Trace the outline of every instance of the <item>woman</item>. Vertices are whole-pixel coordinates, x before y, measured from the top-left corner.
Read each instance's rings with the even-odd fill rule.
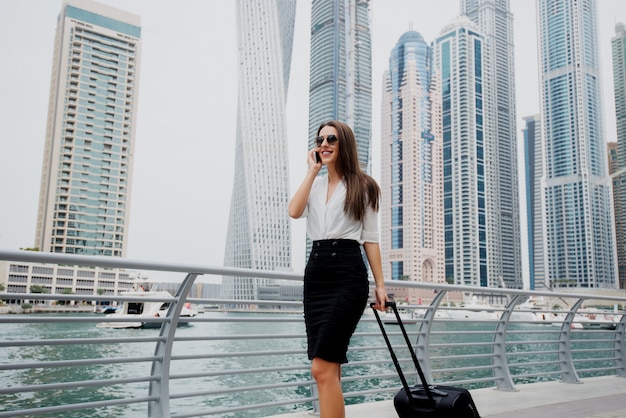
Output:
[[[349,126],[337,121],[329,121],[319,127],[316,142],[317,146],[308,152],[308,170],[302,183],[290,201],[288,209],[292,218],[307,217],[307,235],[314,241],[304,276],[304,312],[308,344],[308,357],[312,360],[311,373],[318,387],[321,418],[344,418],[345,410],[341,382],[341,364],[347,362],[346,355],[350,338],[354,331],[368,300],[369,287],[367,270],[360,251],[362,244],[375,280],[375,308],[383,311],[388,298],[384,286],[380,250],[378,242],[378,225],[377,214],[379,203],[380,189],[376,181],[360,169],[355,137]],[[326,176],[317,177],[322,165],[326,165],[328,172]]]

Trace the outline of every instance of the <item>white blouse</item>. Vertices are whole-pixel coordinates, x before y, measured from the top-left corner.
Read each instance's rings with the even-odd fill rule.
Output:
[[[326,202],[328,187],[328,175],[316,177],[312,186],[304,213],[301,217],[307,217],[307,234],[311,240],[334,239],[350,239],[355,240],[362,244],[366,242],[379,242],[378,221],[377,213],[368,205],[362,221],[357,221],[344,213],[344,203],[346,196],[346,188],[344,182],[340,181],[328,202]]]

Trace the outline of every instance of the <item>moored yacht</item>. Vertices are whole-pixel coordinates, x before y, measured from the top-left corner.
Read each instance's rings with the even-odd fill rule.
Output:
[[[152,318],[165,317],[170,306],[170,302],[154,301],[147,301],[141,299],[171,299],[172,295],[168,292],[163,290],[147,290],[143,285],[128,291],[122,292],[119,296],[132,297],[133,300],[122,302],[117,308],[114,313],[108,314],[104,318],[124,318],[128,321],[107,321],[96,324],[100,328],[114,328],[118,329],[127,328],[160,328],[162,322],[150,322],[145,319]],[[182,308],[178,325],[186,325],[189,323],[183,319],[196,316],[197,312],[190,303],[185,303]]]

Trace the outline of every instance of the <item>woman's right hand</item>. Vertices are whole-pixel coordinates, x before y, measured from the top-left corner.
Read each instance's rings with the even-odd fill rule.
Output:
[[[289,216],[295,219],[300,218],[304,212],[307,204],[310,191],[313,183],[322,166],[322,163],[316,161],[315,152],[319,152],[319,148],[316,147],[308,152],[307,159],[308,170],[303,181],[290,201],[288,205],[288,210]]]
[[[317,160],[316,154],[320,151],[320,147],[316,147],[309,151],[307,161],[309,170],[314,170],[316,175],[319,171],[320,171],[322,166],[322,162]]]

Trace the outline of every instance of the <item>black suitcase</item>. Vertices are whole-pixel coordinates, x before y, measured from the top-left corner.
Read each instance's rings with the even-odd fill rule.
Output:
[[[394,396],[394,406],[400,418],[429,417],[462,418],[479,418],[479,414],[472,398],[468,390],[456,387],[428,385],[415,353],[412,348],[409,338],[399,315],[395,302],[387,302],[387,307],[392,307],[398,324],[401,330],[422,383],[409,387],[390,342],[383,324],[378,313],[374,308],[374,304],[371,305],[397,371],[404,387]]]

